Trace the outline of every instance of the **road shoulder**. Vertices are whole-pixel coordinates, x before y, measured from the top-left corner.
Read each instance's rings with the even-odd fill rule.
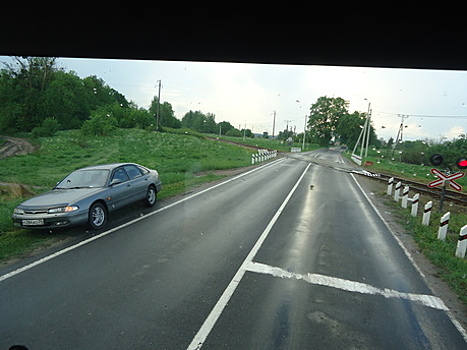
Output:
[[[355,176],[358,182],[386,222],[394,235],[401,241],[405,248],[410,254],[415,263],[424,275],[424,278],[429,288],[433,291],[435,295],[441,298],[448,307],[453,315],[462,325],[467,330],[467,306],[459,299],[446,282],[439,277],[440,270],[428,260],[419,248],[412,235],[404,228],[400,218],[398,218],[393,208],[384,203],[384,195],[387,186],[382,182],[362,176]]]

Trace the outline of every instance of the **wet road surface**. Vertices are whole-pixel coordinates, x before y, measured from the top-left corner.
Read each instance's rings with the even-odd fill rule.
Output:
[[[122,227],[105,232],[31,266],[17,265],[0,275],[0,350],[16,343],[28,345],[31,350],[59,348],[74,349],[315,349],[466,349],[465,333],[453,324],[440,297],[434,295],[361,190],[354,175],[337,170],[342,164],[340,153],[331,151],[316,151],[284,159],[280,159],[202,191],[195,192],[176,202],[159,202],[154,210]]]

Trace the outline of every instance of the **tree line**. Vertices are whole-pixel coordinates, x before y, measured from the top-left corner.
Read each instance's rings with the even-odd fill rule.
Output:
[[[160,108],[159,128],[189,128],[199,132],[242,137],[253,137],[252,130],[237,128],[227,121],[216,123],[214,114],[190,110],[180,120],[176,117],[170,102],[161,102],[160,106],[156,95],[147,110],[139,107],[95,75],[81,78],[74,71],[67,71],[58,67],[57,58],[43,57],[13,57],[11,63],[4,63],[0,71],[0,133],[9,134],[20,132],[31,132],[36,136],[52,136],[57,130],[80,129],[86,134],[105,135],[110,133],[116,128],[139,128],[156,130],[156,115]],[[349,103],[342,98],[321,96],[310,107],[305,138],[308,143],[317,143],[325,147],[336,141],[353,148],[357,140],[366,118],[366,113],[358,112],[349,113]],[[452,159],[461,149],[464,154],[467,141],[464,134],[457,139],[434,145],[427,145],[425,141],[407,142],[396,146],[402,151],[401,159],[407,162],[427,164],[426,154],[421,153],[429,148],[431,153],[435,151],[445,154]],[[297,142],[303,141],[303,134],[295,134],[291,129],[279,132],[278,138],[284,140],[292,138]],[[382,145],[377,137],[374,129],[371,125],[370,144],[378,147]],[[388,142],[388,153],[393,150]],[[266,131],[262,137],[269,137]]]
[[[101,79],[95,76],[80,78],[74,71],[67,71],[57,66],[57,58],[43,57],[13,57],[13,63],[3,62],[3,67],[0,71],[0,133],[32,132],[36,136],[52,136],[56,131],[81,128],[85,134],[106,135],[116,128],[145,128],[149,129],[178,128],[186,127],[202,133],[212,133],[235,136],[252,136],[251,130],[239,130],[226,121],[215,123],[215,114],[209,113],[205,114],[200,111],[189,111],[180,120],[176,117],[171,104],[167,101],[160,104],[156,95],[148,109],[140,108],[134,103],[127,100],[125,96],[109,86]],[[155,119],[159,110],[160,112],[158,126]]]
[[[339,142],[353,148],[358,139],[360,133],[367,117],[366,113],[357,112],[349,113],[348,108],[348,102],[339,97],[335,98],[330,98],[325,96],[320,98],[311,106],[308,124],[308,130],[310,141],[324,146],[329,145],[331,141]],[[379,140],[372,125],[371,124],[370,137],[370,144],[379,148],[384,148],[380,154],[385,158],[418,165],[429,165],[429,159],[432,154],[442,154],[444,159],[443,167],[451,170],[455,170],[455,163],[457,158],[462,157],[467,157],[467,134],[461,134],[452,140],[445,140],[442,142],[437,142],[433,140],[426,140],[406,141],[395,144],[392,137],[384,144]]]

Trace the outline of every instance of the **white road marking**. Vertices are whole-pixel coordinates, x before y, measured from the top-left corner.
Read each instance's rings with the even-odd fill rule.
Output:
[[[277,164],[285,160],[285,158],[279,159],[238,175],[216,185],[195,193],[180,200],[165,206],[159,209],[121,225],[85,240],[44,257],[29,264],[8,273],[0,276],[0,282],[19,274],[53,259],[66,253],[114,232],[166,210],[179,204],[226,184],[257,171]]]
[[[246,267],[247,271],[258,273],[271,275],[275,277],[302,280],[310,284],[330,287],[346,291],[364,294],[379,295],[383,296],[386,298],[399,298],[417,302],[429,307],[441,310],[447,311],[448,309],[444,303],[440,298],[431,295],[410,293],[405,293],[385,288],[383,289],[367,284],[343,279],[319,274],[300,274],[284,270],[280,268],[254,262],[250,262]]]
[[[190,350],[198,350],[200,349],[222,313],[243,277],[253,259],[265,240],[294,193],[311,165],[309,163],[306,168],[280,207],[264,230],[236,273],[220,298],[203,324],[187,349]]]

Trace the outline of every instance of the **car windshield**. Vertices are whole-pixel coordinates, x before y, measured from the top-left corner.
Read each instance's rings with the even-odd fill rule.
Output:
[[[109,171],[107,170],[84,170],[80,171],[75,171],[69,175],[55,187],[61,189],[66,188],[80,188],[101,187],[105,186],[108,177]]]
[[[27,345],[31,350],[46,349],[201,349],[394,349],[467,349],[467,269],[467,260],[458,246],[467,247],[467,168],[460,168],[467,157],[467,59],[455,57],[466,69],[461,71],[353,66],[315,65],[295,65],[288,49],[277,54],[289,64],[242,63],[58,57],[0,57],[0,136],[0,150],[0,350],[8,349],[14,342]],[[315,35],[296,39],[303,42],[303,54],[315,62],[334,54],[345,63],[364,64],[339,48],[351,49],[349,32],[334,29],[340,35],[328,43],[329,52],[321,53],[315,45]],[[137,44],[112,31],[112,40],[102,40],[97,33],[108,31],[94,26],[101,44],[98,51],[117,44],[132,46],[131,58],[145,46],[167,58],[167,40]],[[202,59],[219,48],[203,52],[195,39],[188,48],[174,42],[170,45]],[[378,56],[378,44],[363,36],[369,57]],[[421,31],[408,34],[415,45]],[[0,54],[10,33],[0,38]],[[445,42],[446,57],[455,42]],[[65,34],[41,39],[41,44]],[[233,40],[231,52],[242,44]],[[194,28],[186,36],[197,39]],[[393,57],[403,53],[402,49],[391,52]],[[62,47],[74,48],[69,39]]]

